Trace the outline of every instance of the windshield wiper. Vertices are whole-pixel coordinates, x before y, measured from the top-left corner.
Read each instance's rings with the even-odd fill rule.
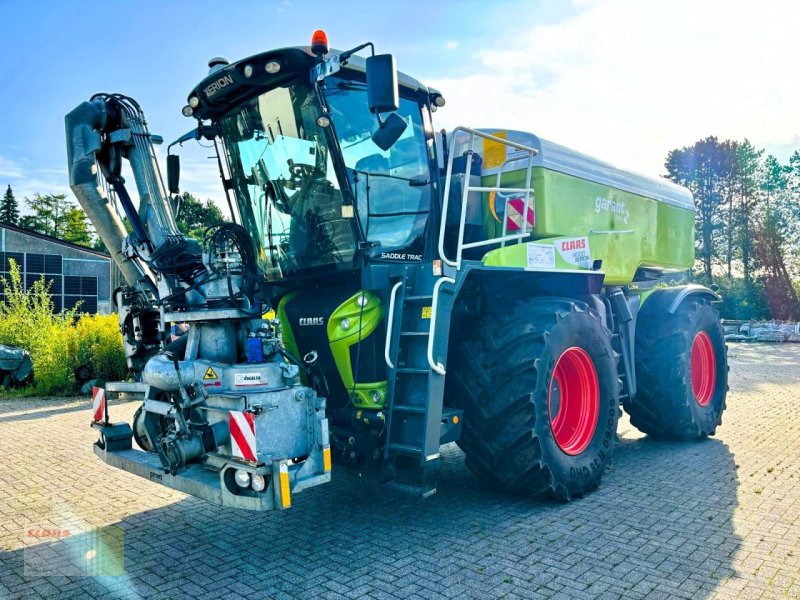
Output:
[[[377,177],[390,178],[405,181],[407,181],[411,187],[423,187],[431,182],[429,179],[424,178],[424,176],[417,176],[410,178],[384,173],[375,172],[353,169],[354,173],[361,173],[371,177]]]

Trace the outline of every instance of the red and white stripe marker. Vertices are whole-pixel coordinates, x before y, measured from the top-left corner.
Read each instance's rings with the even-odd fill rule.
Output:
[[[232,452],[233,456],[256,463],[255,414],[238,411],[229,411],[229,424]]]
[[[522,214],[525,206],[525,202],[524,198],[515,198],[508,201],[507,205],[506,228],[508,232],[521,230],[522,226]],[[533,201],[531,198],[527,212],[527,227],[532,228],[535,223],[535,215],[533,207]]]
[[[100,387],[93,387],[93,422],[105,422],[106,403],[105,392],[104,388]]]

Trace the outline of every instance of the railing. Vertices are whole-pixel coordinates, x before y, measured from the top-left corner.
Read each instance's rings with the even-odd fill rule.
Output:
[[[444,283],[455,284],[455,279],[448,277],[441,277],[435,283],[432,295],[432,305],[431,312],[430,333],[428,339],[427,354],[427,358],[429,366],[436,373],[443,376],[446,374],[445,368],[442,363],[435,360],[433,355],[434,347],[434,341],[438,308],[438,301],[440,288]]]
[[[391,290],[389,308],[388,307],[387,330],[385,341],[385,362],[390,369],[394,369],[395,367],[391,359],[391,349],[393,325],[396,301],[396,296],[398,291],[403,284],[403,280],[396,283]]]
[[[528,225],[527,216],[534,194],[531,183],[533,159],[537,152],[534,148],[466,127],[456,127],[452,132],[443,197],[442,216],[439,235],[438,248],[440,257],[445,264],[460,269],[463,251],[472,248],[500,243],[502,245],[510,241],[521,240],[528,237],[533,227]],[[528,159],[525,188],[502,187],[500,183],[503,169],[508,162],[521,160],[525,157],[514,157],[505,161],[501,166],[497,174],[496,185],[492,187],[484,186],[469,186],[474,151],[473,147],[476,137],[505,145],[526,153]],[[475,242],[465,243],[464,237],[469,192],[489,193],[493,192],[506,200],[501,236]],[[462,195],[456,253],[454,260],[447,257],[445,247],[445,235],[451,182],[457,132],[466,132],[469,136],[465,175],[465,183]],[[508,234],[507,226],[508,202],[519,197],[507,197],[508,194],[524,194],[524,202],[519,233]]]

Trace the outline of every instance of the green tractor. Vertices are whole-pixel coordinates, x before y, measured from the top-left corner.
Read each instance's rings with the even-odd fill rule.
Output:
[[[129,282],[116,295],[126,350],[136,381],[107,384],[108,396],[140,393],[144,401],[132,425],[109,422],[107,405],[94,416],[101,435],[94,451],[109,464],[224,505],[260,510],[288,507],[292,493],[330,479],[331,458],[422,497],[435,493],[443,443],[456,442],[465,453],[467,467],[487,484],[522,494],[568,500],[596,488],[612,457],[622,407],[639,430],[658,438],[689,440],[714,435],[725,406],[728,367],[716,292],[698,285],[676,284],[693,264],[694,201],[690,192],[669,182],[624,171],[523,131],[460,128],[436,133],[431,117],[446,104],[442,93],[396,71],[392,55],[375,55],[372,43],[344,52],[330,52],[323,32],[316,32],[311,46],[268,51],[233,63],[213,58],[208,76],[191,91],[182,113],[198,126],[174,143],[206,138],[214,144],[233,223],[212,231],[202,245],[181,236],[174,227],[179,181],[178,155],[167,156],[168,186],[161,184],[149,132],[136,102],[122,96],[99,95],[67,115],[72,187]],[[140,198],[137,209],[124,187],[119,158],[130,159]],[[165,333],[178,320],[191,323],[186,340],[168,343]],[[118,221],[123,211],[134,229],[129,235]],[[97,195],[98,176],[112,202]],[[261,317],[272,306],[275,319]]]

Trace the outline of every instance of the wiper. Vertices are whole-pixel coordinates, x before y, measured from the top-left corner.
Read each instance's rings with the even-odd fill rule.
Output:
[[[390,178],[405,181],[407,181],[411,187],[423,187],[429,184],[430,180],[425,178],[422,176],[416,176],[411,178],[403,177],[386,173],[373,172],[353,169],[353,172],[365,174],[371,177],[377,177]]]

